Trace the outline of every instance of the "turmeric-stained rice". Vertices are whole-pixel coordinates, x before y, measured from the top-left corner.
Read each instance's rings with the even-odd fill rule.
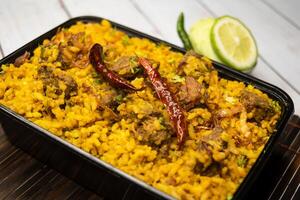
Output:
[[[172,50],[163,44],[157,44],[146,39],[129,36],[113,28],[107,20],[100,23],[78,23],[69,28],[60,30],[55,36],[35,49],[31,57],[27,54],[17,59],[15,63],[1,66],[0,80],[0,103],[10,108],[21,115],[74,145],[164,192],[178,199],[226,199],[231,197],[257,158],[271,134],[281,113],[280,106],[261,91],[241,82],[220,78],[209,59],[189,53],[186,55]],[[165,107],[156,94],[137,62],[138,56],[147,58],[167,82],[171,91],[184,110],[188,126],[188,135],[182,147],[178,148],[175,132]],[[90,48],[97,42],[104,47],[104,59],[107,66],[141,90],[134,92],[114,88],[93,69],[88,58]]]

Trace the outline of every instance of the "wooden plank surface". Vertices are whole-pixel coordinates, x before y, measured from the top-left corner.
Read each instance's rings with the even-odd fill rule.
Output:
[[[181,44],[176,32],[176,20],[179,12],[184,11],[186,15],[186,27],[190,27],[190,25],[199,19],[215,15],[221,15],[227,12],[241,18],[252,28],[258,38],[259,46],[269,46],[270,42],[261,42],[261,37],[265,37],[265,31],[255,30],[260,28],[264,23],[258,23],[254,20],[260,20],[261,14],[253,20],[249,20],[250,11],[243,12],[238,10],[248,9],[248,4],[251,4],[249,10],[254,9],[258,2],[245,3],[230,1],[230,9],[227,8],[224,1],[211,2],[192,0],[187,1],[175,0],[171,3],[167,0],[154,1],[144,0],[125,0],[121,1],[113,0],[108,1],[102,0],[89,0],[85,1],[75,0],[51,0],[47,1],[21,0],[16,4],[12,1],[3,1],[0,11],[0,23],[1,27],[7,27],[0,31],[0,44],[5,55],[17,48],[72,16],[73,17],[83,15],[95,15],[104,17],[142,31],[181,46]],[[300,96],[297,91],[300,85],[300,78],[296,80],[299,84],[295,86],[290,80],[294,80],[294,76],[298,77],[297,72],[292,71],[295,64],[288,68],[286,66],[291,64],[284,65],[284,70],[282,74],[277,68],[278,66],[282,68],[280,63],[275,65],[270,61],[269,57],[261,53],[262,57],[259,59],[258,64],[251,74],[256,77],[271,83],[281,88],[291,96],[295,103],[296,113],[300,114]],[[287,39],[281,40],[277,42],[272,42],[273,45],[284,45]],[[275,25],[271,28],[274,31],[283,27]],[[267,16],[270,18],[274,13],[270,8]],[[288,39],[296,43],[299,37]],[[281,57],[279,56],[274,56],[276,48],[274,48],[271,60],[275,57]],[[263,10],[269,7],[262,2]],[[265,52],[264,48],[260,48],[261,52]],[[19,7],[18,12],[12,12]],[[297,55],[297,51],[291,54]],[[290,59],[285,56],[281,56],[286,59]],[[281,18],[280,25],[283,23]],[[30,28],[27,27],[30,23]],[[273,50],[272,46],[269,49]]]
[[[1,45],[0,43],[0,59],[4,57],[4,53]]]
[[[151,18],[153,24],[155,24],[156,28],[160,30],[164,39],[172,43],[182,46],[175,29],[177,17],[179,12],[183,11],[186,15],[186,27],[190,27],[191,24],[202,18],[210,17],[214,14],[200,3],[196,1],[188,1],[174,0],[172,4],[170,5],[168,0],[160,0],[160,6],[158,6],[151,1],[147,0],[133,0],[140,8],[145,14],[149,18]],[[257,65],[251,73],[252,75],[265,81],[273,84],[281,88],[289,94],[292,98],[294,102],[300,102],[300,95],[283,79],[275,73],[265,61],[260,58]],[[295,107],[296,113],[300,113],[300,103],[297,103]],[[161,13],[169,13],[162,18],[160,15],[153,15],[154,12]]]
[[[0,59],[48,30],[72,17],[83,15],[92,15],[104,17],[181,46],[175,27],[177,16],[180,11],[185,11],[187,28],[198,19],[206,17],[228,14],[238,17],[248,25],[253,32],[257,40],[260,52],[260,56],[258,64],[251,74],[254,76],[278,86],[288,93],[294,100],[297,114],[300,114],[300,70],[299,66],[300,50],[300,0],[266,0],[260,1],[252,0],[248,1],[230,0],[191,0],[187,1],[179,0],[124,0],[120,1],[114,0],[107,1],[103,0],[89,0],[85,1],[75,0],[23,0],[17,1],[1,0],[0,15]],[[0,199],[33,199],[102,199],[97,195],[88,191],[39,162],[35,160],[10,144],[0,129]],[[282,162],[286,162],[279,168],[284,170],[283,175],[274,187],[269,199],[300,199],[300,157],[299,153],[300,139],[299,130],[291,129],[282,141],[281,148],[284,153]]]
[[[133,3],[137,5],[147,18],[151,19],[152,24],[161,32],[163,39],[169,42],[177,45],[182,46],[182,44],[177,34],[176,30],[176,26],[177,18],[180,12],[184,12],[185,16],[185,27],[189,27],[196,21],[202,18],[210,17],[211,15],[207,10],[203,8],[200,4],[193,0],[186,1],[178,0],[172,0],[172,4],[167,0],[160,0],[159,2],[159,6],[152,1],[146,0],[132,0]],[[156,13],[164,13],[162,18],[162,14],[153,14]],[[154,1],[154,2],[158,2],[158,1]]]
[[[89,191],[67,178],[46,166],[10,144],[0,127],[0,153],[2,156],[0,159],[0,199],[11,200],[20,199],[45,199],[50,200],[54,199],[59,200],[76,200],[87,199],[102,200],[101,196]],[[300,169],[300,118],[295,116],[291,120],[285,132],[280,139],[280,142],[275,146],[274,153],[275,157],[271,156],[264,169],[261,176],[258,177],[257,187],[250,188],[249,199],[269,199],[294,200],[299,199]],[[5,146],[8,146],[14,150],[4,156],[3,152],[6,151]]]
[[[72,199],[103,199],[97,195],[84,188],[38,161],[11,144],[6,137],[2,128],[0,126],[0,199],[12,200],[19,199],[50,199],[48,200],[57,199],[55,200]]]
[[[218,16],[224,15],[228,14],[239,18],[251,29],[257,41],[260,54],[273,68],[280,75],[300,94],[300,86],[299,81],[300,69],[298,66],[300,54],[300,30],[290,24],[267,5],[260,1],[254,0],[243,1],[235,0],[198,0]]]
[[[139,30],[146,33],[159,37],[160,35],[159,31],[154,28],[155,27],[150,26],[148,21],[132,3],[128,0],[124,0],[120,1],[116,0],[108,0],[110,1],[102,0],[89,0],[85,1],[79,0],[64,0],[63,2],[65,6],[71,15],[72,16],[92,15],[97,16],[103,17],[111,20],[125,25]]]
[[[7,55],[13,51],[19,48],[23,45],[29,42],[47,31],[63,22],[69,18],[67,16],[57,0],[43,0],[39,1],[31,0],[9,1],[5,1],[1,0],[0,17],[0,25],[1,29],[0,34],[0,43],[2,47],[4,54]]]
[[[265,3],[278,14],[282,16],[287,21],[291,24],[299,29],[300,29],[300,11],[299,13],[300,5],[300,1],[298,0],[263,0],[264,4]]]

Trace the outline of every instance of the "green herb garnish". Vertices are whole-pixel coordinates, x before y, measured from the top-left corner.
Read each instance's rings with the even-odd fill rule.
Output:
[[[120,104],[121,103],[123,99],[123,95],[121,94],[115,97],[115,101]]]
[[[243,167],[243,168],[247,165],[249,158],[245,155],[239,155],[237,159],[237,164],[239,167]]]
[[[122,44],[126,46],[130,44],[130,40],[129,42],[130,38],[126,35],[122,38]]]
[[[185,78],[178,75],[174,75],[171,80],[172,82],[177,83],[181,83],[185,81]]]

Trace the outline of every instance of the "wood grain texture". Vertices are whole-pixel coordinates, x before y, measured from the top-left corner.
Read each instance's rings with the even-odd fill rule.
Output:
[[[83,199],[92,200],[100,200],[104,198],[78,185],[69,179],[46,166],[10,144],[5,137],[4,133],[0,128],[0,144],[6,143],[17,151],[0,159],[0,199],[10,200],[19,199],[38,199],[79,200]],[[266,167],[258,178],[257,187],[251,188],[248,199],[279,199],[284,200],[291,199],[295,200],[299,198],[300,168],[300,117],[293,116],[285,132],[280,139],[280,142],[275,147],[274,152],[266,164]],[[6,151],[0,145],[0,152]]]
[[[48,200],[56,199],[60,200],[67,199],[93,199],[98,200],[102,199],[99,196],[80,186],[71,180],[66,178],[62,175],[51,169],[14,146],[8,141],[0,125],[0,199],[12,200],[19,199],[50,199]]]
[[[142,11],[152,22],[158,28],[162,34],[163,39],[169,42],[177,45],[182,46],[182,44],[177,34],[176,27],[177,18],[180,12],[184,12],[185,16],[185,27],[188,29],[193,23],[201,18],[211,17],[211,14],[195,1],[193,0],[186,1],[178,0],[172,0],[172,4],[167,0],[159,0],[161,1],[156,0],[152,1],[146,0],[132,0],[132,2],[138,6]],[[157,13],[164,13],[162,14]]]
[[[268,198],[269,200],[274,199],[294,199],[295,196],[298,190],[298,187],[300,183],[300,129],[297,124],[300,124],[300,118],[295,116],[292,120],[293,122],[286,128],[286,133],[279,144],[286,144],[281,146],[282,150],[287,150],[285,151],[281,151],[282,155],[281,158],[276,161],[281,164],[275,167],[282,175],[276,182],[276,183]]]
[[[101,16],[134,28],[181,46],[181,44],[175,29],[177,16],[180,11],[185,12],[186,18],[186,27],[188,27],[198,19],[211,16],[215,8],[206,5],[195,0],[186,1],[178,0],[174,0],[171,5],[168,0],[155,1],[143,0],[129,0],[119,1],[115,0],[109,1],[99,0],[89,0],[85,1],[75,0],[55,0],[45,1],[21,0],[17,5],[22,7],[17,15],[12,10],[17,6],[12,2],[8,1],[4,1],[0,10],[0,25],[8,28],[0,30],[0,43],[5,54],[9,53],[13,50],[18,48],[25,43],[67,19],[69,15],[73,16],[88,15],[94,15]],[[278,86],[288,93],[296,103],[296,113],[300,114],[300,95],[295,92],[280,76],[285,77],[280,73],[276,73],[268,67],[266,63],[259,59],[257,66],[252,73],[252,75]],[[156,13],[164,13],[162,15]],[[30,23],[30,28],[27,27]]]
[[[1,45],[0,43],[0,59],[4,57],[4,53]]]
[[[294,26],[300,29],[300,11],[299,13],[300,5],[300,1],[298,0],[263,0],[263,2],[264,2],[269,6],[278,14],[285,19]]]
[[[296,90],[300,90],[299,67],[295,70],[299,63],[299,28],[300,20],[299,9],[300,0],[267,0],[263,2],[249,1],[200,1],[192,0],[188,1],[176,0],[171,2],[167,0],[126,0],[118,1],[90,0],[86,1],[74,0],[44,0],[36,1],[32,0],[6,1],[2,0],[0,11],[0,26],[6,28],[1,28],[0,35],[0,58],[6,55],[50,29],[68,19],[68,14],[73,17],[83,15],[93,15],[104,17],[176,44],[182,46],[176,34],[175,26],[178,13],[184,10],[186,17],[186,27],[188,27],[198,19],[214,15],[231,14],[240,18],[248,24],[257,37],[261,54],[266,61],[260,60],[252,75],[278,86],[291,95],[296,105],[296,113],[300,115],[300,96],[287,83],[280,78],[278,74],[292,85]],[[0,199],[103,199],[97,195],[85,189],[29,156],[9,143],[0,126]],[[299,130],[291,129],[283,140],[282,150],[288,146],[281,160],[270,166],[274,168],[279,163],[284,163],[281,168],[285,168],[286,170],[269,199],[300,199],[300,193],[300,160],[299,153]],[[268,64],[275,68],[277,74],[269,68]],[[293,158],[292,162],[287,160]],[[271,177],[275,175],[270,173]]]
[[[49,30],[55,26],[67,20],[67,16],[59,4],[58,0],[42,0],[38,1],[32,0],[21,0],[19,1],[1,1],[0,18],[0,25],[1,29],[0,34],[0,43],[2,47],[4,54],[7,55],[18,48],[42,34]]]
[[[125,25],[130,27],[155,36],[160,37],[160,33],[153,27],[149,23],[145,18],[133,4],[131,4],[129,0],[124,0],[120,1],[116,0],[108,0],[110,1],[102,0],[88,0],[84,1],[80,0],[65,0],[63,1],[72,16],[93,15],[106,18],[111,20]]]
[[[186,27],[189,27],[198,20],[202,18],[211,17],[214,13],[210,11],[207,7],[200,3],[196,1],[189,1],[173,0],[171,6],[168,0],[159,0],[159,6],[152,1],[146,0],[133,0],[140,8],[152,21],[160,31],[162,33],[163,39],[172,43],[182,46],[176,32],[176,22],[178,14],[182,11],[185,13]],[[257,65],[251,73],[251,75],[270,83],[275,85],[279,87],[288,93],[292,98],[294,102],[300,102],[300,95],[292,88],[268,66],[266,62],[259,58]],[[300,114],[300,103],[295,103],[295,111]],[[154,12],[161,13],[166,13],[163,18],[159,15],[153,15]]]
[[[288,94],[289,94],[292,99],[294,103],[295,110],[295,114],[300,114],[300,95],[293,90],[290,86],[268,67],[268,65],[260,59],[259,59],[257,65],[250,74],[257,78],[258,78],[274,85],[280,88]]]
[[[242,20],[252,31],[257,41],[260,54],[288,83],[300,94],[300,86],[299,81],[300,69],[298,66],[300,54],[300,30],[290,24],[273,10],[261,1],[253,0],[244,1],[234,0],[197,0],[203,3],[213,12],[219,16],[224,15],[232,15]]]

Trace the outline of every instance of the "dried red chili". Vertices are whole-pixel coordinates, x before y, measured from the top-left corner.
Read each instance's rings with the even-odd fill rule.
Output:
[[[179,145],[183,144],[185,138],[187,134],[187,128],[186,121],[183,110],[173,96],[168,87],[166,82],[163,81],[160,75],[156,69],[152,67],[150,63],[147,59],[141,58],[139,58],[139,64],[143,67],[153,86],[159,98],[167,108],[167,110],[170,116],[170,118],[176,131],[178,141]]]
[[[102,55],[103,51],[103,47],[99,44],[94,44],[90,51],[90,53],[89,58],[90,62],[96,70],[96,71],[102,75],[104,79],[108,81],[109,83],[115,87],[123,89],[136,90],[138,90],[136,88],[129,83],[124,79],[117,74],[107,68],[103,60]]]

